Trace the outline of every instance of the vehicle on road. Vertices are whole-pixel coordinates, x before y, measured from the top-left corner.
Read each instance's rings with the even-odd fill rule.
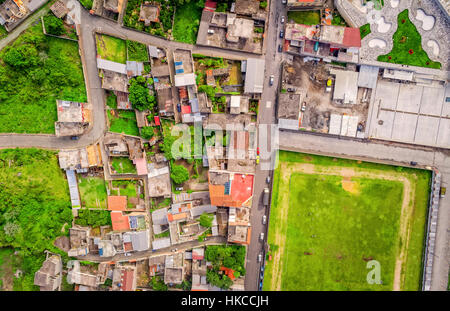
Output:
[[[260,156],[258,154],[256,157],[256,164],[259,164],[260,160]]]
[[[262,231],[260,235],[260,240],[263,241],[264,241],[264,234]]]
[[[278,45],[278,52],[280,52],[281,54],[282,50],[282,46],[280,45]]]
[[[263,198],[263,202],[264,206],[268,206],[269,202],[269,190],[266,186],[266,188],[264,188]]]
[[[262,218],[262,222],[265,226],[267,220],[267,216],[265,215],[264,214]]]
[[[129,253],[125,253],[124,256],[131,256],[133,254]]]
[[[260,150],[258,146],[257,148],[256,152],[257,150],[257,155],[261,154],[260,153]]]
[[[79,136],[71,136],[71,140],[78,140],[79,138]]]
[[[259,291],[262,291],[263,283],[261,280],[259,286]]]
[[[411,160],[410,165],[415,166],[419,163],[416,163],[418,162],[412,161]]]
[[[446,191],[446,187],[441,187],[440,190],[440,197],[443,198],[445,197]]]
[[[284,24],[285,20],[285,18],[283,15],[281,18],[281,24]]]
[[[180,114],[181,110],[181,105],[179,102],[177,105],[177,110]]]
[[[267,184],[270,184],[271,178],[270,176],[267,176],[266,181]]]
[[[263,266],[265,265],[261,265],[260,271],[263,272],[264,272],[265,267]]]
[[[274,75],[271,75],[269,81],[269,85],[272,86],[274,82]]]
[[[287,4],[287,0],[282,0],[282,4]]]
[[[258,256],[258,262],[261,262],[262,260],[262,256],[261,252]]]
[[[279,37],[282,38],[284,37],[284,30],[281,30],[279,34]]]
[[[331,78],[327,80],[325,92],[331,92],[332,80]]]
[[[212,29],[208,29],[208,34],[214,34],[214,30]]]

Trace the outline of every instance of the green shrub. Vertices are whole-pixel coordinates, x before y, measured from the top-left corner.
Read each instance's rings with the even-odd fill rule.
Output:
[[[171,179],[177,184],[181,184],[189,179],[189,173],[187,169],[183,166],[174,164],[173,166],[172,164],[171,175]]]

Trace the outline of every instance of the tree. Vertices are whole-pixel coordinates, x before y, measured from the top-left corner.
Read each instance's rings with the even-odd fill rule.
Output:
[[[58,36],[63,34],[65,31],[62,20],[53,15],[48,15],[44,17],[44,21],[46,30],[47,33]]]
[[[183,166],[174,164],[172,167],[171,173],[171,177],[173,181],[177,184],[180,184],[188,180],[189,178],[189,173],[187,169]]]
[[[154,131],[153,127],[149,126],[145,127],[142,127],[141,130],[141,137],[143,137],[145,139],[151,139],[154,135]]]
[[[203,213],[200,217],[199,221],[201,226],[205,227],[206,228],[210,228],[212,227],[213,215],[207,214],[208,213]]]
[[[11,66],[15,67],[24,68],[38,65],[39,59],[38,52],[35,46],[31,44],[24,44],[17,47],[11,47],[8,49],[6,51],[3,58],[6,63]]]
[[[129,95],[129,99],[133,107],[138,110],[142,111],[148,109],[152,111],[156,102],[155,97],[150,95],[149,90],[147,87],[145,78],[141,76],[136,77],[130,80]]]
[[[168,289],[167,285],[163,282],[159,276],[155,276],[153,277],[152,278],[150,284],[149,284],[153,290],[158,291],[167,291]]]

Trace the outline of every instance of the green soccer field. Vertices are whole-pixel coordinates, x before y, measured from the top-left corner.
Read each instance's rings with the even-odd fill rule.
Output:
[[[272,201],[269,223],[268,242],[270,246],[266,268],[263,289],[268,290],[419,290],[422,271],[422,256],[428,196],[429,172],[346,160],[312,156],[280,151],[279,166],[274,174]],[[367,275],[372,269],[367,268],[367,263],[373,260],[379,261],[381,284],[368,284]]]

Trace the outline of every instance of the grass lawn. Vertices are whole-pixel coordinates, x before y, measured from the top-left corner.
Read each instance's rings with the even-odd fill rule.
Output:
[[[93,0],[80,0],[80,2],[84,8],[85,7],[88,10],[92,9],[93,4]]]
[[[56,100],[59,99],[83,102],[87,101],[86,91],[80,57],[78,53],[78,44],[75,42],[47,36],[42,33],[42,27],[40,22],[24,31],[11,45],[4,48],[0,53],[0,132],[27,133],[43,133],[54,134],[54,123],[57,119]]]
[[[97,34],[96,36],[97,54],[101,56],[102,59],[110,60],[111,61],[120,63],[125,64],[127,59],[127,50],[126,41],[119,38],[103,35]]]
[[[107,206],[106,202],[107,196],[106,188],[104,179],[99,177],[87,177],[85,178],[79,175],[78,178],[79,182],[78,185],[80,192],[81,200],[83,208],[106,208]]]
[[[410,20],[408,16],[408,10],[403,10],[398,16],[398,27],[393,36],[393,40],[394,44],[393,48],[389,54],[378,56],[378,61],[385,62],[389,62],[399,64],[441,69],[441,63],[432,61],[428,56],[426,52],[422,47],[422,39],[420,34],[417,30],[415,26]]]
[[[318,11],[289,11],[287,16],[288,20],[294,20],[295,23],[307,25],[315,25],[320,24],[320,12]]]
[[[121,157],[114,157],[111,164],[113,169],[119,174],[136,173],[136,168],[135,166],[129,158]]]
[[[138,42],[127,40],[126,42],[127,46],[128,58],[129,61],[134,61],[147,62],[149,61],[149,57],[147,47],[146,45]]]
[[[279,166],[274,173],[271,212],[269,222],[268,242],[271,248],[272,260],[267,261],[263,290],[392,290],[395,282],[403,290],[419,290],[422,273],[422,258],[430,180],[430,173],[426,171],[361,162],[280,151],[279,158]],[[382,284],[368,284],[366,278],[369,271],[366,267],[369,260],[376,260],[380,263]],[[397,259],[401,259],[401,265],[396,266]]]
[[[202,11],[203,7],[201,7],[195,2],[186,3],[181,6],[177,6],[175,13],[173,29],[173,34],[174,40],[191,44],[195,44],[199,27]]]
[[[366,24],[360,27],[360,31],[361,39],[363,39],[363,38],[371,33],[370,24],[368,24],[370,23]]]
[[[123,133],[129,135],[139,136],[139,129],[137,126],[136,116],[134,111],[126,110],[108,110],[107,112],[110,125],[110,132]]]

